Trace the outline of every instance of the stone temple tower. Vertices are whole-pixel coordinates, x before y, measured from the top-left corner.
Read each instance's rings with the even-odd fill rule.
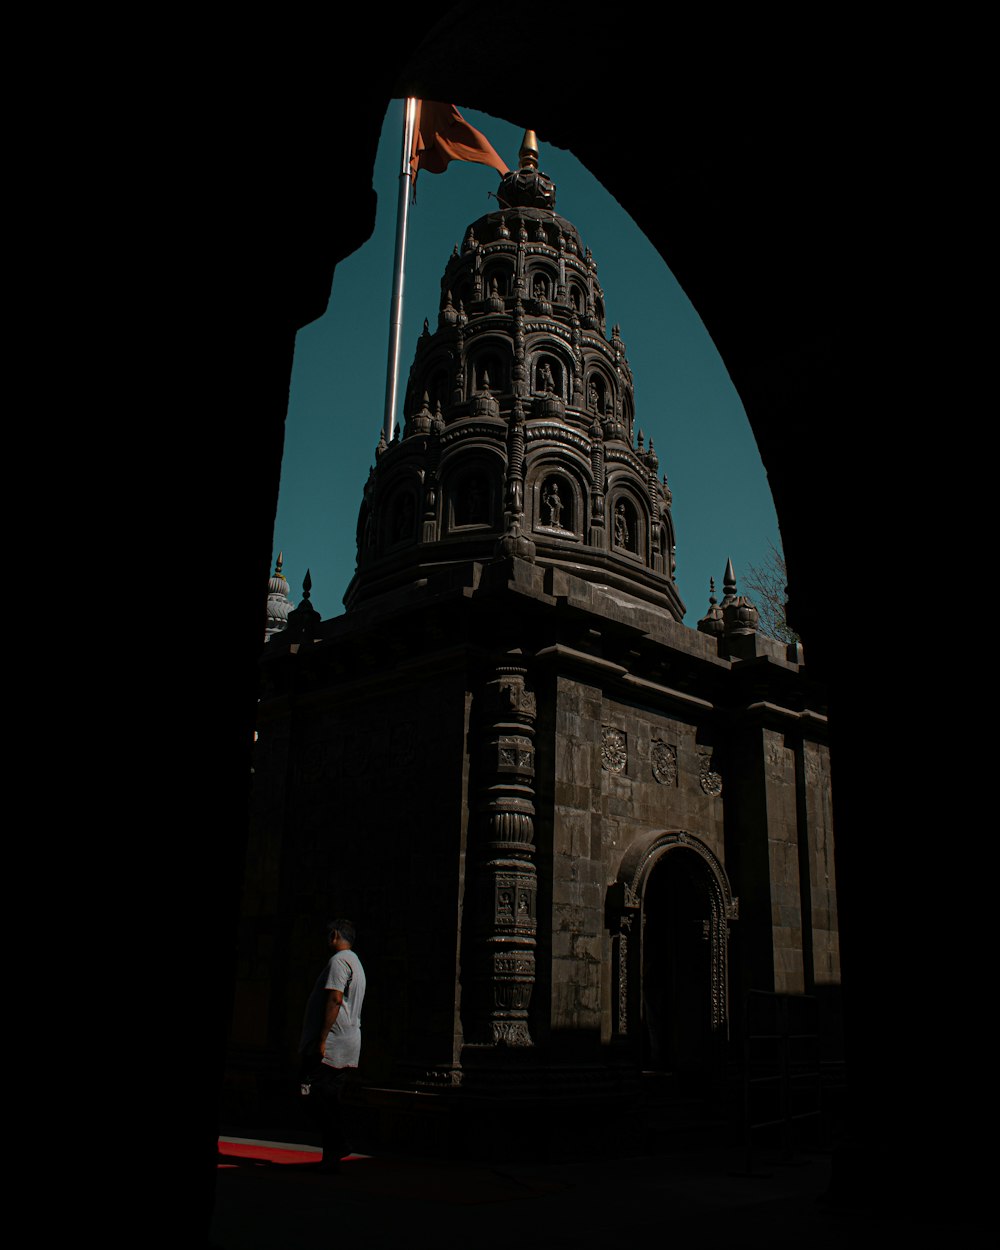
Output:
[[[607,336],[605,305],[595,260],[571,223],[555,213],[555,186],[537,167],[537,147],[528,131],[517,171],[504,176],[497,197],[502,208],[472,223],[445,268],[436,330],[425,322],[406,390],[404,435],[400,446],[379,447],[379,462],[369,481],[359,524],[358,573],[344,599],[349,609],[412,579],[417,570],[510,555],[607,585],[657,606],[679,621],[684,611],[672,577],[674,537],[666,479],[659,481],[657,452],[637,434],[632,377],[618,325]]]
[[[362,1078],[383,1089],[422,1091],[450,1108],[508,1093],[541,1104],[634,1090],[643,1071],[701,1080],[740,1054],[743,1006],[750,991],[808,994],[833,1004],[839,979],[825,712],[798,649],[764,638],[728,567],[724,598],[690,629],[675,584],[671,499],[656,451],[638,429],[631,374],[617,324],[610,331],[595,260],[572,224],[555,212],[555,191],[528,131],[517,170],[502,178],[496,210],[473,222],[444,268],[436,327],[424,323],[406,389],[402,435],[379,445],[357,522],[358,563],[341,616],[324,621],[307,596],[264,653],[253,815],[230,1076],[232,1096],[259,1097],[292,1063],[301,1008],[323,956],[323,924],[329,913],[353,918],[368,973]]]

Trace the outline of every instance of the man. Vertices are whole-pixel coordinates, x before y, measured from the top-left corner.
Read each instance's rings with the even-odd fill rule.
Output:
[[[340,1159],[351,1151],[345,1136],[342,1101],[349,1079],[357,1071],[361,1046],[361,1013],[366,987],[364,968],[352,948],[357,935],[353,922],[338,918],[328,925],[328,941],[333,954],[317,981],[307,1003],[300,1045],[303,1093],[307,1092],[322,1133],[323,1158],[315,1170],[338,1172]]]

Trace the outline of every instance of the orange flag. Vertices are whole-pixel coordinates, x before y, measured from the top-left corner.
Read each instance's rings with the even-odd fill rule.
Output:
[[[454,104],[431,101],[419,101],[414,136],[414,143],[410,161],[414,185],[420,169],[432,173],[442,173],[452,159],[490,165],[501,174],[508,173],[508,167],[483,135],[462,118]]]

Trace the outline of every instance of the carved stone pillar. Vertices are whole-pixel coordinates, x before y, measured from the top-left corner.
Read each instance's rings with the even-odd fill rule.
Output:
[[[507,527],[514,523],[523,524],[524,505],[523,500],[524,456],[524,413],[519,400],[515,401],[508,428],[508,460],[506,494]]]
[[[660,513],[660,495],[658,477],[658,461],[653,450],[653,442],[651,437],[647,465],[649,474],[647,482],[647,493],[650,503],[650,542],[651,566],[655,571],[663,573],[663,554],[661,550]]]
[[[592,546],[603,547],[604,541],[603,537],[605,504],[605,464],[603,430],[599,419],[595,416],[591,429],[591,457],[593,484],[591,488],[590,511],[590,525],[591,535],[589,541]]]
[[[519,289],[514,308],[514,361],[512,377],[514,394],[518,398],[524,398],[528,396],[529,390],[525,360],[525,352],[526,336],[524,326],[524,310]]]
[[[431,425],[431,431],[427,441],[426,466],[423,482],[424,497],[421,530],[421,542],[426,543],[437,541],[438,536],[437,511],[438,489],[438,468],[440,460],[440,437],[444,427],[440,403],[438,403]]]
[[[535,695],[527,687],[524,667],[501,665],[487,682],[481,696],[479,780],[475,818],[475,904],[478,910],[469,927],[472,944],[468,966],[469,1009],[464,1025],[468,1043],[481,1045],[530,1046],[528,1011],[535,978],[537,876],[534,859],[534,755]]]

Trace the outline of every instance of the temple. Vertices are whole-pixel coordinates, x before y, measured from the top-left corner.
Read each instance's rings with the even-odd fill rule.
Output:
[[[292,1068],[302,1005],[322,959],[322,923],[333,913],[354,919],[368,976],[362,1074],[367,1085],[449,1109],[508,1095],[535,1109],[598,1098],[630,1100],[650,1072],[705,1090],[739,1065],[746,1040],[746,1004],[752,994],[805,996],[819,1004],[821,1048],[835,1054],[839,968],[825,699],[804,668],[802,649],[763,637],[754,605],[739,592],[731,563],[696,628],[688,628],[674,578],[676,542],[667,477],[653,441],[640,431],[624,338],[607,314],[596,262],[573,225],[560,215],[529,130],[516,169],[501,179],[497,209],[472,223],[444,267],[436,325],[425,322],[405,390],[403,432],[379,444],[357,521],[358,561],[341,616],[323,621],[309,594],[289,612],[280,561],[271,582],[255,762],[253,810],[227,1098],[250,1115]]]

